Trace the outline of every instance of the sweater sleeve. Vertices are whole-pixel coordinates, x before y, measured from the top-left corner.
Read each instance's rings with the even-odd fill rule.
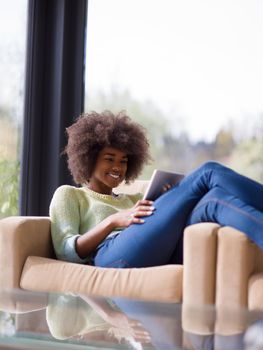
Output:
[[[87,263],[89,259],[88,257],[84,259],[80,258],[76,251],[76,239],[80,236],[79,231],[80,222],[79,203],[74,187],[65,185],[58,188],[55,192],[51,201],[50,208],[51,229],[51,233],[55,252],[58,259],[78,263]]]

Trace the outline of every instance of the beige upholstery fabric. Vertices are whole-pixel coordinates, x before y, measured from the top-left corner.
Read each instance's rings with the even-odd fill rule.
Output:
[[[21,283],[22,288],[34,291],[46,291],[71,292],[91,294],[102,296],[119,296],[139,299],[180,302],[182,298],[182,287],[183,267],[179,265],[169,265],[147,268],[118,269],[112,268],[100,268],[86,265],[64,262],[56,260],[31,256],[27,260],[22,274]]]
[[[249,295],[248,296],[248,303],[249,309],[256,310],[256,309],[261,310],[263,311],[263,272],[259,273],[257,273],[252,275],[249,280],[248,291]]]
[[[254,249],[253,253],[255,256],[255,261],[254,272],[263,272],[263,250],[258,247],[254,245]]]
[[[144,193],[149,183],[149,181],[145,180],[137,180],[128,185],[124,183],[123,183],[115,189],[114,190],[115,193],[124,193],[133,194],[140,193]]]
[[[1,268],[0,273],[0,288],[18,288],[20,284],[20,279],[24,263],[29,255],[35,255],[44,257],[53,257],[54,255],[51,239],[50,230],[50,220],[46,217],[10,217],[0,220],[0,264]]]
[[[183,291],[183,300],[186,305],[199,305],[216,303],[218,310],[236,310],[241,307],[263,310],[263,251],[250,241],[245,234],[231,227],[221,227],[217,225],[209,223],[204,223],[190,226],[185,230],[184,247],[184,268]],[[223,330],[222,322],[218,319],[217,326],[221,333],[227,332]],[[236,329],[242,328],[242,319],[239,324],[236,321]]]
[[[218,240],[217,277],[217,296],[216,305],[221,306],[234,308],[241,307],[248,307],[251,309],[258,309],[263,310],[263,251],[250,241],[245,234],[230,227],[224,227],[219,230]]]
[[[213,304],[215,299],[215,289],[216,267],[217,231],[218,233],[219,225],[212,223],[202,223],[190,226],[185,229],[184,240],[184,268],[183,291],[183,299],[184,303],[189,305],[202,304]]]
[[[254,249],[252,253],[253,254],[255,258],[254,263],[254,270],[249,279],[248,292],[248,305],[250,309],[254,309],[263,310],[263,251],[256,246],[254,246]]]
[[[216,303],[218,306],[231,307],[247,306],[248,295],[247,294],[249,277],[253,270],[254,264],[254,257],[253,250],[254,246],[244,234],[239,231],[229,227],[224,227],[219,230],[218,234],[217,267],[217,273],[216,286],[217,290],[216,297]]]

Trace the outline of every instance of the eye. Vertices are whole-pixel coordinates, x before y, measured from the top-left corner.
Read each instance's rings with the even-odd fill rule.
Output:
[[[109,162],[113,162],[115,160],[113,158],[109,157],[105,158],[105,160]]]
[[[121,163],[123,164],[127,164],[128,162],[128,160],[126,159],[124,160],[122,160]]]

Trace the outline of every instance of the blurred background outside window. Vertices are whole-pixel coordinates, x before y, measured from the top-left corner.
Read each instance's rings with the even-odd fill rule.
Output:
[[[155,160],[143,173],[142,178],[149,178],[154,167],[183,172],[188,172],[208,159],[219,161],[263,183],[263,49],[261,42],[263,31],[263,2],[259,0],[184,0],[158,0],[89,0],[87,28],[85,90],[85,111],[110,109],[115,112],[125,109],[130,116],[141,123],[147,128],[152,147],[152,153]]]
[[[20,169],[21,133],[23,118],[24,80],[25,64],[26,38],[27,0],[16,0],[10,1],[0,0],[0,218],[18,214],[19,173]]]

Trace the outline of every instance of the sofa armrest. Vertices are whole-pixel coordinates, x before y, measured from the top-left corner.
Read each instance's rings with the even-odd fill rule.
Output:
[[[222,227],[218,233],[217,269],[216,290],[216,303],[217,307],[232,308],[230,309],[241,307],[247,307],[248,297],[248,288],[249,278],[254,268],[255,253],[254,255],[255,245],[249,240],[245,234],[231,227]]]
[[[50,219],[47,217],[10,217],[0,220],[0,267],[1,265],[0,274],[0,288],[19,288],[22,270],[27,257],[31,255],[46,257],[53,257],[54,255],[50,231]]]
[[[252,274],[252,275],[249,280],[248,303],[248,306],[250,310],[258,310],[263,311],[263,272],[259,273]]]
[[[215,289],[216,267],[217,232],[218,232],[220,226],[218,224],[210,223],[199,223],[187,227],[184,232],[184,266],[183,289],[183,302],[187,305],[196,305],[213,304],[215,300]]]

